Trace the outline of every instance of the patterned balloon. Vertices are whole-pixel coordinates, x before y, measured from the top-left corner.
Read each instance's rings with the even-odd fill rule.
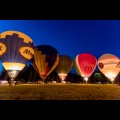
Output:
[[[0,34],[0,59],[2,63],[2,64],[7,71],[11,79],[12,80],[16,79],[15,78],[18,74],[26,65],[29,60],[33,57],[34,51],[34,44],[31,38],[25,34],[21,32],[15,31],[6,31]]]
[[[112,81],[110,82],[113,82],[115,78],[118,74],[120,70],[119,63],[119,58],[116,56],[112,54],[106,53],[107,54],[103,54],[98,60],[98,67],[101,72],[109,79]]]
[[[59,61],[59,56],[58,52],[54,47],[47,45],[40,45],[36,47],[36,48],[32,62],[32,64],[34,68],[42,79],[44,83],[44,79],[54,70],[57,65]]]

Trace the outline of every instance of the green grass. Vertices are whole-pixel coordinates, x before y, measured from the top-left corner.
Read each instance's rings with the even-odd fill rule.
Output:
[[[116,84],[108,84],[110,85],[104,84],[66,84],[62,85],[62,84],[55,85],[50,84],[50,85],[47,84],[43,85],[40,84],[36,85],[22,85],[10,86],[0,85],[0,100],[120,100],[120,86],[119,86]]]

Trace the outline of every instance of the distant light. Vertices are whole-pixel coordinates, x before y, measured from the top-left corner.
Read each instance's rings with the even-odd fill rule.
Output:
[[[113,83],[114,79],[112,76],[110,79]]]
[[[57,75],[61,78],[62,81],[66,78],[67,74],[63,73],[61,73]]]
[[[14,78],[18,75],[19,71],[14,70],[10,70],[9,69],[8,74],[11,79],[16,79]]]
[[[84,79],[87,83],[88,80],[88,77],[84,77]]]
[[[114,78],[117,76],[113,73],[110,72],[105,75],[108,76],[108,78],[112,81],[114,81]]]

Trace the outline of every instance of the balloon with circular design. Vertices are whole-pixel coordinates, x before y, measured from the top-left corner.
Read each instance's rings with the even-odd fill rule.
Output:
[[[14,80],[15,78],[18,74],[26,65],[29,60],[33,57],[34,51],[34,47],[35,47],[33,42],[31,38],[27,35],[21,32],[17,31],[5,31],[0,34],[0,59],[2,63],[3,66],[8,73],[10,78],[12,79],[10,80]]]
[[[108,53],[101,55],[99,59],[98,60],[98,67],[101,72],[109,79],[112,81],[110,82],[113,82],[115,78],[118,74],[120,70],[119,62],[120,62],[119,58],[116,56],[112,54]]]

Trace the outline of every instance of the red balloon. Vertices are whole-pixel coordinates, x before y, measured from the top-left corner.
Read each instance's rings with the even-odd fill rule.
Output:
[[[79,74],[83,77],[90,77],[91,75],[94,71],[96,67],[97,61],[96,57],[91,54],[87,53],[83,53],[78,55],[77,55],[75,59],[75,68],[78,70],[76,70],[78,73]]]

